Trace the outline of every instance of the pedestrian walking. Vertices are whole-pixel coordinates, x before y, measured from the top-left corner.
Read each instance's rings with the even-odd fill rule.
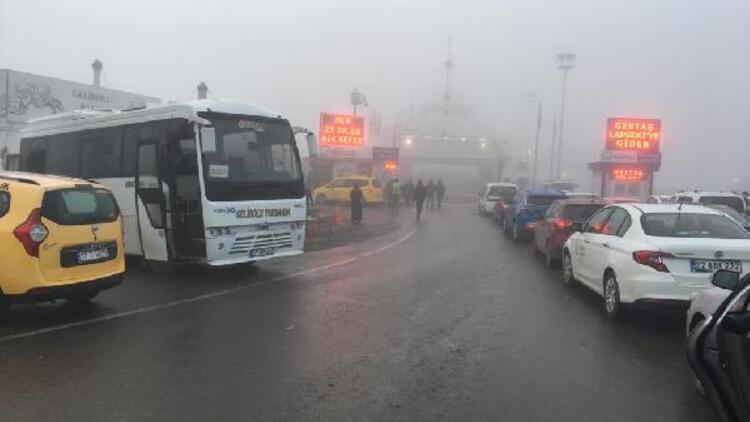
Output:
[[[435,185],[432,179],[431,178],[425,187],[426,193],[426,200],[427,204],[426,204],[428,209],[433,209],[434,207],[435,195]]]
[[[417,217],[417,221],[420,221],[423,208],[423,204],[425,200],[426,196],[426,188],[423,184],[422,180],[420,179],[417,184],[414,190],[413,197],[416,207]]]
[[[397,214],[399,209],[401,193],[401,186],[398,178],[394,178],[392,186],[392,193],[393,197],[392,208],[393,212]]]
[[[437,209],[440,210],[445,193],[445,187],[441,179],[439,179],[436,187],[437,205]]]
[[[351,219],[352,224],[360,224],[363,218],[363,211],[364,197],[359,185],[355,183],[350,193]]]
[[[404,186],[402,190],[405,203],[408,205],[410,205],[412,201],[413,197],[414,185],[412,180],[409,180]]]

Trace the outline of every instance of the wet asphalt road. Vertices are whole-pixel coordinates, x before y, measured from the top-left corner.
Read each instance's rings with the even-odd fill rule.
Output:
[[[526,245],[519,246],[502,237],[489,220],[477,216],[475,207],[455,204],[428,216],[409,237],[410,223],[392,234],[353,245],[262,265],[251,270],[214,273],[199,270],[160,276],[132,270],[126,285],[101,295],[96,304],[82,309],[56,305],[16,308],[0,325],[0,420],[24,421],[47,420],[391,420],[616,421],[715,421],[710,405],[694,393],[683,350],[681,315],[639,315],[626,323],[612,323],[600,316],[598,298],[582,288],[567,289],[559,282],[558,271],[545,269]]]

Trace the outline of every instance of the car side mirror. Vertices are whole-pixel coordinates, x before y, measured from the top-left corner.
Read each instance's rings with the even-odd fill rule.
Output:
[[[308,133],[306,137],[306,140],[308,149],[308,153],[309,157],[317,157],[319,153],[318,148],[318,142],[316,136],[312,133]]]
[[[581,232],[583,227],[582,223],[578,222],[573,222],[570,227],[571,232]]]
[[[735,290],[739,286],[740,282],[740,273],[732,271],[721,269],[723,270],[718,270],[712,275],[711,280],[713,285],[723,289],[730,290]]]

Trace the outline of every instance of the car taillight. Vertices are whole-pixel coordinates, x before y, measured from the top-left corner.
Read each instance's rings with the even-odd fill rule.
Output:
[[[559,230],[565,230],[571,227],[573,223],[572,221],[560,218],[554,218],[552,221],[552,225]]]
[[[660,272],[670,272],[666,265],[665,265],[662,258],[670,258],[674,256],[669,253],[658,251],[634,251],[633,254],[633,258],[637,263],[651,267]]]
[[[28,254],[33,257],[39,257],[39,246],[48,237],[48,229],[42,224],[41,217],[41,209],[37,208],[31,211],[25,222],[16,228],[13,232],[15,236],[22,244],[27,253]]]

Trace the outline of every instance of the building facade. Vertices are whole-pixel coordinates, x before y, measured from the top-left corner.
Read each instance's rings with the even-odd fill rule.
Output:
[[[30,119],[74,110],[98,108],[113,109],[124,109],[143,106],[147,104],[157,104],[162,101],[158,98],[106,88],[96,85],[92,85],[6,69],[0,69],[0,158],[3,158],[0,165],[4,167],[6,154],[19,152],[20,131]]]

